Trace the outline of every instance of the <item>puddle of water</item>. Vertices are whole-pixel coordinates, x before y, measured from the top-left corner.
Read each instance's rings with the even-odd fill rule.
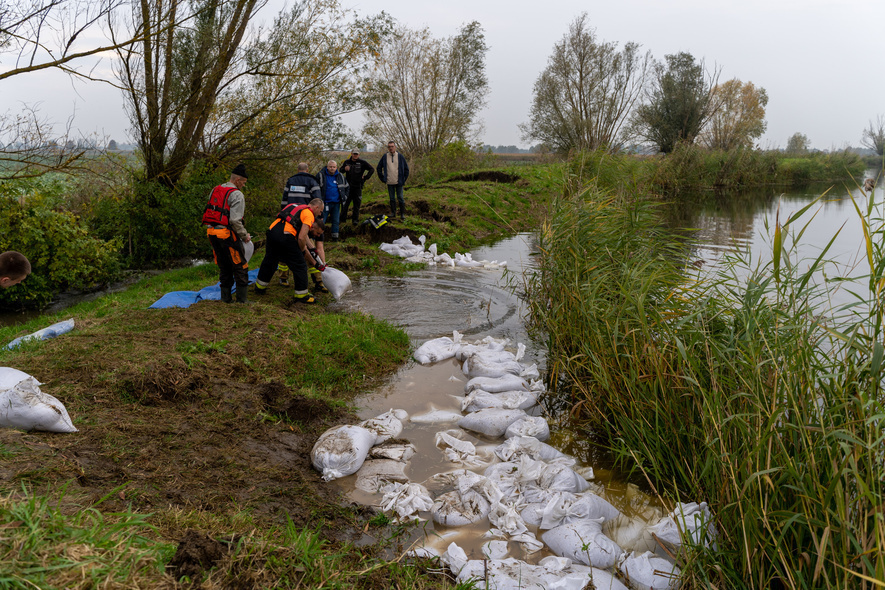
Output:
[[[510,339],[513,351],[519,341],[528,345],[523,363],[537,362],[543,368],[543,348],[529,340],[523,321],[526,306],[503,283],[502,272],[471,269],[449,269],[431,268],[400,278],[372,277],[359,281],[339,305],[348,309],[358,309],[401,325],[417,344],[459,330],[470,342],[488,335]],[[452,359],[428,366],[411,363],[403,368],[384,386],[357,400],[360,418],[368,419],[392,409],[403,409],[413,416],[435,409],[459,412],[467,377],[462,373],[460,361]],[[454,423],[421,424],[407,421],[400,437],[414,444],[417,450],[406,471],[410,481],[424,485],[434,498],[440,494],[440,486],[429,479],[434,475],[464,468],[461,464],[449,463],[435,444],[435,434],[458,426]],[[487,518],[473,525],[453,528],[436,525],[425,512],[427,522],[413,531],[411,542],[435,548],[441,553],[454,541],[472,558],[482,558],[481,547],[487,540],[481,537],[490,527]],[[595,480],[599,494],[628,516],[659,516],[661,512],[657,502],[609,470],[600,469]],[[507,260],[510,272],[519,274],[531,266],[532,234],[523,234],[473,253],[474,260]],[[576,457],[579,466],[588,466],[581,461],[593,454],[573,452],[585,448],[579,435],[548,417],[553,435],[549,443]],[[333,481],[353,501],[368,505],[379,505],[382,495],[356,489],[357,474]],[[509,542],[510,556],[534,563],[550,554],[546,549],[530,555],[525,554],[520,544]],[[500,445],[504,439],[487,439],[465,431],[464,439],[479,447]],[[529,526],[539,539],[541,531]],[[470,469],[481,473],[485,466]]]

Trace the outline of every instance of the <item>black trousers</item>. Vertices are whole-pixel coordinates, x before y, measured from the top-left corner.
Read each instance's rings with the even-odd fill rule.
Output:
[[[350,185],[348,198],[342,207],[341,212],[341,221],[345,222],[347,218],[348,208],[353,205],[352,221],[355,223],[359,221],[359,215],[362,198],[362,182],[356,182]]]
[[[242,241],[237,238],[234,232],[230,230],[230,237],[224,238],[210,234],[208,236],[213,249],[216,263],[219,269],[219,280],[221,289],[231,289],[235,282],[238,290],[247,290],[249,281],[248,274],[248,264],[246,260]]]
[[[307,267],[304,256],[299,247],[297,237],[283,231],[284,225],[282,221],[267,231],[266,253],[258,272],[258,284],[265,285],[269,283],[277,269],[280,262],[288,266],[292,272],[294,291],[306,291],[308,287],[307,274]]]

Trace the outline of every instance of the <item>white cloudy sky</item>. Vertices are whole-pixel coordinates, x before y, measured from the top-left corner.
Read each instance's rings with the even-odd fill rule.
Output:
[[[342,0],[365,15],[383,10],[412,28],[427,26],[438,36],[452,36],[463,23],[478,20],[483,26],[488,44],[487,73],[490,84],[487,107],[481,114],[485,129],[483,143],[526,146],[516,125],[526,120],[535,79],[545,66],[553,45],[565,34],[571,21],[584,10],[602,40],[620,43],[638,42],[657,59],[682,50],[721,68],[721,81],[736,78],[765,88],[769,97],[766,120],[769,128],[761,140],[761,147],[783,147],[792,133],[803,132],[815,148],[828,149],[860,144],[861,133],[870,120],[885,114],[885,78],[881,71],[883,41],[880,35],[885,18],[885,0],[532,0],[436,0],[404,0],[364,1]],[[75,127],[125,142],[128,126],[117,91],[100,85],[76,83],[52,74],[33,74],[4,81],[0,98],[0,112],[18,111],[23,103],[39,103],[42,114],[57,122],[74,115]],[[359,117],[346,121],[358,128]],[[283,0],[272,0],[274,8],[281,6]],[[263,16],[269,20],[273,13],[268,9]]]

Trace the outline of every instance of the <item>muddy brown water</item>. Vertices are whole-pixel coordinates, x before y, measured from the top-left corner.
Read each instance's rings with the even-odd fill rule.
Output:
[[[455,329],[470,341],[488,336],[510,339],[512,350],[520,341],[526,345],[525,364],[537,363],[543,375],[545,350],[542,343],[530,339],[524,321],[526,306],[509,285],[521,285],[522,274],[533,267],[534,234],[520,234],[491,246],[472,252],[474,260],[507,261],[508,271],[433,267],[396,278],[376,276],[360,279],[337,306],[343,309],[362,311],[388,320],[402,327],[417,346],[429,339],[451,335]],[[405,366],[383,386],[356,401],[360,417],[368,419],[394,408],[406,410],[411,416],[435,409],[459,412],[467,377],[462,373],[460,361],[451,359],[427,366],[412,362]],[[576,457],[580,466],[594,467],[597,488],[604,497],[628,516],[634,516],[651,508],[654,514],[660,513],[658,503],[618,474],[593,465],[591,453],[584,453],[586,436],[571,428],[566,419],[550,415],[540,406],[531,413],[546,414],[551,426],[550,444]],[[465,467],[447,461],[435,444],[435,433],[457,427],[455,423],[422,424],[407,421],[399,438],[413,443],[418,450],[406,470],[411,482],[424,484],[435,498],[432,476]],[[482,558],[483,533],[490,527],[487,518],[473,525],[451,528],[433,524],[428,513],[422,513],[427,522],[413,531],[411,543],[432,547],[441,552],[454,540],[472,558]],[[378,505],[382,495],[365,492],[355,487],[357,476],[353,475],[331,482],[352,501],[366,505]],[[544,550],[531,555],[525,555],[519,544],[511,541],[509,555],[534,562],[549,554]],[[465,431],[465,438],[480,448],[500,445],[504,439],[489,439]],[[482,467],[471,470],[482,472]],[[529,526],[539,536],[539,531]]]

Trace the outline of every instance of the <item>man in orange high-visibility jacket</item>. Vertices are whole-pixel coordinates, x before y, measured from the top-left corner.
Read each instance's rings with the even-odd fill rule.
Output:
[[[280,262],[286,265],[292,270],[296,302],[310,304],[315,303],[315,299],[308,291],[308,283],[306,259],[313,260],[316,267],[324,268],[323,261],[318,257],[314,258],[309,252],[309,232],[317,217],[323,212],[324,204],[321,199],[315,198],[307,205],[290,204],[282,209],[267,231],[266,253],[259,270],[255,286],[256,294],[261,294],[265,292]]]
[[[243,221],[245,209],[245,198],[242,190],[247,180],[244,164],[239,164],[233,170],[228,182],[214,188],[204,213],[202,223],[207,226],[207,235],[212,246],[216,263],[218,267],[222,301],[229,304],[232,300],[232,288],[236,283],[236,298],[239,303],[247,303],[248,277],[248,268],[243,245],[251,241],[251,237],[246,230]]]

